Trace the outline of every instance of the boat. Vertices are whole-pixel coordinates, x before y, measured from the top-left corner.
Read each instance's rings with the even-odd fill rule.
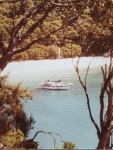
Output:
[[[41,82],[41,87],[45,89],[56,90],[67,90],[74,84],[70,83],[66,83],[61,81],[61,79],[57,81],[51,81],[49,80],[42,83]]]
[[[41,83],[41,87],[45,89],[56,90],[67,90],[74,84],[70,83],[62,82],[61,78],[60,76],[60,80],[54,81],[47,80],[47,81]],[[58,48],[58,57],[60,60],[60,48]]]

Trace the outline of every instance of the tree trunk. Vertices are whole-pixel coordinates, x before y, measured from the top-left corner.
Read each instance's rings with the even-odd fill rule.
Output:
[[[12,55],[7,55],[7,56],[0,58],[0,71],[3,71],[7,65],[10,61],[12,57]]]
[[[109,149],[110,147],[110,137],[111,137],[109,133],[109,128],[108,130],[109,126],[107,127],[108,126],[104,127],[102,132],[100,133],[99,140],[98,144],[97,149]]]
[[[109,149],[110,147],[109,142],[110,144],[110,136],[109,138],[105,138],[103,135],[103,137],[99,139],[98,145],[96,149]]]

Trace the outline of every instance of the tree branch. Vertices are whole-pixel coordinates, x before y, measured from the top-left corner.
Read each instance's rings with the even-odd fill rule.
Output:
[[[104,112],[104,95],[111,80],[113,76],[111,72],[110,72],[108,76],[105,80],[102,87],[101,86],[100,100],[100,122],[101,130],[103,128],[104,122],[103,114]],[[102,72],[104,77],[103,78],[105,77],[102,67],[101,66]]]
[[[23,40],[29,36],[36,28],[38,26],[43,23],[43,22],[48,15],[55,7],[54,5],[51,5],[46,11],[42,17],[43,18],[39,19],[39,21],[33,24],[28,30],[21,38],[21,40],[19,40],[19,43],[23,42]]]
[[[16,34],[20,33],[20,29],[21,31],[22,29],[27,23],[27,22],[40,12],[41,10],[45,4],[46,0],[45,0],[37,6],[30,9],[24,14],[22,19],[21,20],[13,30],[14,30],[14,36],[16,36]],[[22,34],[22,31],[21,32]]]
[[[90,61],[90,62],[87,68],[87,70],[86,75],[84,81],[86,87],[86,82],[89,70],[91,64],[94,58]]]
[[[21,52],[23,52],[28,49],[34,44],[40,41],[43,41],[45,39],[51,37],[49,36],[55,33],[63,28],[64,28],[67,23],[68,22],[65,23],[60,27],[52,32],[47,34],[47,35],[41,37],[33,41],[29,44],[23,48],[19,49],[17,49],[17,50],[12,52],[14,56],[16,54],[17,54]],[[72,19],[73,19],[73,18],[72,17]]]
[[[62,136],[60,134],[52,132],[47,132],[41,131],[37,131],[33,138],[27,141],[33,141],[39,133],[49,134],[53,139],[54,141],[54,147],[55,149],[56,141],[56,140],[54,136],[53,135],[53,134],[56,135],[60,136],[62,142]]]
[[[98,25],[98,22],[97,22],[93,30],[91,32],[90,29],[87,35],[83,46],[82,48],[83,50],[83,55],[85,55],[87,53],[90,46],[94,41],[93,41],[89,43],[88,44],[87,46],[86,44],[90,38],[90,42],[91,41],[92,35],[93,33],[96,29]],[[85,52],[84,50],[85,48]],[[82,55],[82,54],[81,53],[81,55]]]
[[[92,114],[90,106],[90,101],[89,96],[87,92],[86,81],[89,69],[89,67],[91,63],[91,61],[87,69],[85,80],[85,85],[83,82],[80,75],[78,66],[80,58],[77,60],[77,62],[76,67],[74,64],[74,67],[76,71],[80,82],[84,90],[86,96],[88,109],[90,117],[91,120],[95,127],[97,131],[98,139],[100,135],[100,130],[93,117]]]
[[[40,42],[38,41],[43,41],[45,39],[50,37],[50,35],[54,34],[60,30],[66,27],[65,26],[65,25],[77,19],[77,17],[75,16],[71,18],[67,21],[60,27],[52,32],[47,34],[47,35],[41,37],[33,41],[29,44],[23,48],[19,49],[15,50],[17,51],[12,52],[13,54],[13,55],[23,52],[28,49],[34,44]],[[79,25],[83,24],[87,22],[85,21],[82,23],[76,24],[76,26],[81,26]]]

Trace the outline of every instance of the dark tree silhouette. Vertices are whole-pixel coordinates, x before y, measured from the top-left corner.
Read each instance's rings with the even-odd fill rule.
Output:
[[[76,72],[78,76],[80,82],[84,90],[87,101],[87,105],[89,113],[90,118],[97,132],[98,139],[99,141],[97,147],[97,149],[107,149],[111,148],[111,144],[110,141],[111,135],[113,128],[112,124],[113,118],[113,114],[112,116],[113,108],[112,110],[113,104],[112,106],[113,92],[113,88],[112,84],[113,72],[112,57],[110,57],[110,63],[109,68],[106,64],[105,67],[106,68],[101,67],[103,79],[103,82],[101,87],[100,98],[100,111],[99,115],[100,121],[100,126],[96,123],[93,117],[93,116],[90,105],[90,100],[91,98],[89,96],[87,86],[87,79],[90,66],[91,63],[88,65],[85,78],[84,81],[82,79],[80,74],[78,65],[79,63],[79,58],[75,68]],[[107,94],[107,107],[105,112],[105,110],[105,94]]]
[[[9,18],[11,19],[11,25],[9,31],[9,36],[7,44],[7,47],[5,42],[5,45],[2,39],[3,38],[2,34],[2,30],[1,33],[1,37],[0,35],[1,40],[0,45],[2,57],[0,59],[0,69],[3,70],[14,55],[24,51],[31,47],[34,44],[38,42],[40,42],[49,37],[50,37],[51,34],[53,34],[59,30],[64,27],[70,22],[76,20],[79,15],[78,12],[76,16],[69,16],[67,21],[65,18],[65,20],[61,26],[59,28],[52,31],[49,31],[43,34],[32,40],[28,43],[23,46],[22,45],[25,40],[29,38],[36,29],[37,27],[41,29],[43,27],[43,23],[47,18],[50,12],[56,11],[58,15],[59,11],[60,13],[60,8],[64,7],[66,10],[68,6],[68,3],[60,3],[56,0],[55,2],[50,0],[49,1],[43,0],[38,1],[35,5],[27,7],[25,1],[25,0],[18,2],[20,1],[8,0],[4,1],[2,0],[1,3],[9,3],[9,10],[10,14]],[[20,11],[22,9],[23,3],[26,7],[24,12]],[[17,2],[18,3],[22,5],[18,5],[19,9],[17,14],[16,6]],[[33,23],[28,27],[26,27],[31,20],[33,20]],[[71,9],[74,5],[74,1],[72,6],[72,3],[68,9]],[[18,20],[14,19],[18,16],[19,19]],[[32,1],[31,1],[32,3],[34,2]]]
[[[71,26],[76,29],[78,33],[77,35],[69,36],[68,39],[69,39],[76,43],[76,39],[79,39],[79,42],[82,48],[82,54],[85,54],[90,48],[94,42],[95,40],[94,36],[96,36],[96,39],[99,39],[101,31],[96,30],[100,25],[103,31],[106,27],[110,29],[112,28],[113,17],[112,16],[112,11],[113,2],[110,0],[101,1],[101,0],[96,1],[92,0],[85,0],[81,1],[75,0],[77,1],[71,0],[41,0],[37,1],[33,0],[25,1],[27,0],[20,1],[22,0],[0,0],[0,5],[1,9],[5,9],[4,5],[5,7],[6,5],[7,10],[1,11],[2,15],[8,18],[7,24],[0,27],[0,49],[1,53],[0,62],[0,69],[3,70],[6,66],[12,59],[14,55],[25,51],[29,49],[33,44],[38,43],[42,43],[52,35],[53,35],[60,30],[69,26]],[[43,28],[44,24],[44,22],[48,19],[50,14],[54,14],[54,18],[56,17],[60,17],[62,23],[58,28],[48,29],[48,30]],[[79,20],[81,16],[83,21],[84,20],[86,15],[87,17],[85,18],[91,17],[94,24],[93,27],[91,21],[90,23],[90,27],[86,25],[82,26],[86,22],[84,21],[80,23]],[[7,33],[7,37],[4,37],[5,31],[4,33],[4,28]],[[40,30],[40,34],[39,34],[37,30]],[[108,33],[103,33],[103,35],[109,33],[106,31]],[[64,40],[68,37],[64,37],[64,39],[62,40]],[[105,44],[105,42],[103,46],[104,48]],[[109,45],[106,46],[109,48]]]

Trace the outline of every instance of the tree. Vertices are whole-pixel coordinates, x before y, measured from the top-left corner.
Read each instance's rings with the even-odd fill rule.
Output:
[[[24,140],[24,142],[28,135],[30,130],[33,129],[33,126],[35,122],[32,116],[29,117],[29,119],[24,111],[22,103],[20,99],[30,99],[32,98],[32,94],[28,88],[22,88],[21,84],[20,83],[17,85],[13,86],[9,84],[8,84],[7,80],[7,76],[0,76],[0,139],[4,141],[2,142],[9,143],[2,138],[6,135],[7,138],[11,138],[10,137],[8,133],[10,133],[13,135],[14,132],[14,135],[17,134],[17,130],[19,130],[19,132],[23,132],[20,134],[23,134]]]
[[[77,1],[71,0],[38,0],[40,1],[32,0],[0,0],[0,22],[1,26],[0,31],[0,69],[3,70],[6,66],[12,59],[15,55],[25,51],[32,47],[35,43],[48,45],[51,40],[54,44],[58,44],[64,46],[65,40],[68,39],[68,42],[72,42],[76,44],[80,44],[82,53],[83,56],[90,51],[95,44],[97,48],[101,47],[108,51],[112,51],[113,46],[112,45],[111,39],[113,36],[113,16],[112,18],[113,10],[113,0],[75,0]],[[84,89],[87,99],[88,108],[90,115],[91,119],[97,130],[99,140],[103,145],[99,144],[97,148],[107,147],[106,144],[107,143],[104,139],[104,142],[102,136],[103,134],[107,141],[107,136],[108,132],[107,127],[110,127],[111,118],[107,117],[108,118],[106,122],[104,122],[102,117],[103,113],[103,96],[105,92],[110,93],[107,89],[112,90],[111,83],[110,84],[111,78],[112,68],[111,66],[107,78],[106,69],[103,73],[104,79],[100,97],[101,110],[100,117],[101,127],[99,128],[95,122],[92,116],[89,103],[89,98],[87,92],[86,81],[84,85],[81,81],[79,76],[79,79]],[[111,104],[108,104],[108,112],[110,109]],[[79,70],[76,66],[76,70],[79,75]],[[59,34],[59,30],[61,33],[63,34]],[[72,30],[76,30],[76,32]],[[86,76],[87,79],[87,73]]]
[[[101,1],[102,0],[96,1],[88,0],[78,1],[68,0],[70,1],[64,0],[48,0],[50,1],[42,0],[37,1],[33,0],[28,0],[30,1],[25,0],[21,1],[17,0],[2,0],[0,3],[0,12],[1,10],[0,21],[1,25],[0,32],[0,47],[1,53],[0,64],[0,68],[2,71],[15,55],[25,51],[32,47],[34,43],[43,44],[49,44],[47,41],[54,42],[50,44],[59,44],[61,46],[63,46],[67,38],[69,42],[73,41],[75,44],[79,43],[82,48],[83,54],[88,51],[85,49],[89,49],[94,42],[94,35],[98,40],[100,36],[97,27],[103,30],[108,29],[106,33],[100,34],[106,36],[107,33],[111,34],[112,24],[112,7],[113,3],[111,0]],[[110,25],[106,24],[109,18]]]
[[[110,63],[109,68],[106,67],[109,67],[105,65],[105,68],[101,67],[103,78],[103,82],[101,87],[100,100],[100,115],[99,113],[100,119],[100,126],[96,123],[93,117],[90,105],[90,99],[88,94],[87,85],[87,78],[90,65],[90,63],[87,69],[85,78],[84,82],[81,78],[78,65],[79,63],[79,58],[77,64],[75,67],[75,69],[78,75],[79,80],[84,90],[86,96],[88,109],[90,118],[97,132],[98,139],[99,141],[97,147],[97,149],[107,149],[111,148],[110,141],[111,133],[113,128],[112,123],[113,119],[112,112],[112,95],[113,91],[112,84],[113,73],[112,60],[112,46],[111,41],[113,33],[112,32],[112,25],[113,25],[111,17],[112,15],[113,2],[111,1],[98,1],[97,3],[93,1],[92,3],[94,7],[93,8],[92,10],[88,8],[90,15],[95,23],[88,31],[86,34],[86,38],[85,39],[81,39],[82,45],[82,51],[83,55],[86,54],[91,50],[92,46],[92,45],[96,45],[96,48],[100,48],[99,47],[102,49],[96,49],[100,51],[99,52],[104,49],[107,51],[109,51],[111,55],[110,58]],[[105,107],[105,102],[104,95],[107,94],[107,100],[108,104],[107,107],[106,112],[104,111]],[[104,34],[107,36],[103,36]],[[102,30],[103,28],[103,32]]]
[[[113,111],[112,107],[113,107],[112,101],[113,97],[113,89],[112,82],[113,74],[112,57],[110,57],[110,63],[109,68],[106,67],[108,67],[105,63],[105,68],[101,67],[103,79],[103,82],[101,87],[100,98],[100,111],[99,115],[100,121],[100,126],[97,124],[93,117],[93,116],[90,105],[90,98],[88,92],[87,84],[87,80],[89,69],[91,62],[90,63],[87,68],[86,75],[83,82],[80,74],[78,65],[79,63],[79,58],[77,63],[75,69],[77,73],[78,77],[83,89],[84,89],[85,94],[87,101],[87,105],[90,118],[97,132],[97,136],[99,141],[97,147],[97,149],[107,149],[111,148],[111,144],[110,141],[111,135],[113,128],[112,124],[113,118],[113,114],[112,116]],[[105,94],[107,94],[107,107],[105,110]]]
[[[75,69],[78,75],[79,80],[84,90],[86,96],[88,109],[90,117],[91,120],[97,132],[98,139],[99,141],[97,147],[97,149],[109,149],[111,145],[110,144],[110,140],[112,129],[113,129],[112,124],[113,119],[112,114],[112,95],[113,91],[112,84],[113,73],[112,60],[112,47],[110,43],[111,43],[112,36],[113,34],[111,28],[112,30],[112,25],[113,25],[111,17],[112,15],[113,2],[111,1],[98,1],[96,4],[94,1],[93,5],[94,4],[93,10],[90,10],[90,12],[91,16],[95,23],[95,25],[90,31],[89,29],[86,37],[83,41],[82,39],[83,46],[82,47],[82,52],[83,54],[87,54],[89,51],[92,45],[94,44],[98,47],[95,48],[97,48],[101,47],[103,49],[101,50],[106,49],[106,51],[109,51],[111,55],[110,58],[110,64],[108,69],[106,65],[105,64],[105,68],[101,67],[103,78],[103,82],[101,87],[100,100],[100,115],[99,113],[100,119],[100,126],[96,123],[93,117],[90,105],[90,99],[88,94],[87,85],[87,78],[90,65],[89,63],[89,66],[87,68],[86,74],[84,82],[82,80],[79,71],[78,63],[79,65],[79,58],[77,64],[75,67]],[[107,101],[108,103],[107,107],[106,112],[104,111],[105,107],[105,102],[104,95],[107,94]],[[103,28],[99,28],[100,25]],[[102,36],[105,34],[107,36]],[[103,29],[104,29],[104,31],[100,30]],[[102,33],[103,31],[104,33],[104,34]],[[110,24],[109,22],[110,20]]]
[[[31,47],[34,43],[39,42],[43,42],[43,40],[49,38],[51,34],[53,34],[59,30],[69,22],[75,19],[77,16],[76,17],[74,16],[69,19],[71,20],[66,21],[66,18],[63,24],[59,27],[55,28],[55,29],[46,31],[44,25],[44,21],[47,19],[48,15],[54,11],[57,13],[55,17],[57,17],[60,12],[60,10],[63,6],[66,10],[68,6],[68,5],[63,2],[61,3],[56,1],[56,2],[50,0],[48,1],[45,0],[41,1],[36,1],[32,0],[28,1],[24,0],[22,1],[5,1],[7,2],[1,1],[2,2],[3,2],[0,7],[1,7],[2,12],[1,17],[3,18],[1,21],[1,23],[4,18],[4,21],[6,22],[2,23],[4,25],[5,23],[5,27],[1,27],[0,42],[1,53],[0,64],[0,69],[3,70],[14,55],[24,51]],[[70,4],[70,7],[67,9],[69,9],[73,8],[74,4]],[[35,34],[35,36],[38,31],[38,35],[33,38],[34,33]],[[5,34],[7,34],[7,40],[5,35]],[[5,8],[7,8],[7,12],[6,10]],[[4,10],[3,8],[4,5]],[[24,46],[23,44],[24,41]]]

